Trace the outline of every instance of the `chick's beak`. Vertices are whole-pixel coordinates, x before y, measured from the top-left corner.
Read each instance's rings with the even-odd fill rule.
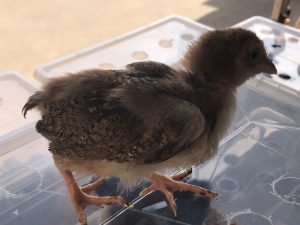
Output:
[[[261,70],[262,73],[273,74],[277,74],[277,70],[275,66],[272,62],[271,59],[270,59],[266,57],[263,61],[262,63]]]

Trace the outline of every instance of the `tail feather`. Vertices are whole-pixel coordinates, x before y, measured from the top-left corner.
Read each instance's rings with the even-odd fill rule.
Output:
[[[41,91],[39,91],[37,92],[28,99],[27,103],[23,106],[22,111],[22,115],[23,113],[24,118],[26,118],[27,111],[32,109],[40,104],[43,100],[43,95]]]

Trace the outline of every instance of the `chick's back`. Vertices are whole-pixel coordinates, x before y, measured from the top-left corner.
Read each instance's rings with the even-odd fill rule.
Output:
[[[31,108],[36,107],[40,110],[42,117],[36,125],[37,131],[50,141],[49,150],[54,154],[69,158],[90,159],[96,160],[100,159],[111,160],[119,162],[152,163],[163,161],[173,156],[183,149],[193,144],[201,135],[204,121],[200,110],[184,98],[191,90],[182,77],[175,74],[170,70],[166,70],[167,74],[157,76],[133,69],[104,71],[96,69],[68,75],[64,77],[51,79],[42,90],[32,96],[24,107],[24,115]],[[174,89],[178,89],[177,96],[173,94]]]

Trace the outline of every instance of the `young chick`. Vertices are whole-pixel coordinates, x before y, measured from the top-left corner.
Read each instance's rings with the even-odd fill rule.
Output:
[[[31,96],[23,109],[24,117],[28,110],[37,107],[43,117],[36,125],[37,131],[50,141],[49,149],[53,154],[55,163],[62,174],[79,218],[82,224],[87,224],[84,208],[90,204],[115,204],[128,205],[122,197],[99,197],[88,195],[96,186],[104,182],[107,178],[103,178],[90,185],[79,189],[72,175],[72,171],[77,171],[82,174],[96,174],[102,177],[119,175],[125,184],[132,185],[141,177],[147,176],[153,184],[140,194],[146,194],[155,189],[163,192],[172,210],[176,216],[176,205],[173,195],[173,191],[180,190],[193,192],[214,198],[217,194],[206,189],[178,181],[187,174],[182,173],[172,177],[167,177],[157,172],[167,168],[189,168],[194,165],[205,162],[215,155],[220,140],[225,133],[235,109],[235,92],[237,87],[258,73],[276,73],[276,68],[268,58],[263,44],[254,33],[241,29],[227,29],[208,32],[192,44],[182,61],[182,69],[174,69],[161,63],[148,61],[129,64],[126,70],[89,70],[50,80],[40,91]]]

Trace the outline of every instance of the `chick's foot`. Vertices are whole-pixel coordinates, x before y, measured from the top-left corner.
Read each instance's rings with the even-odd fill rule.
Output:
[[[181,180],[185,177],[191,173],[191,169],[190,171],[179,173],[169,177],[163,175],[158,173],[152,173],[148,178],[152,181],[152,185],[145,189],[139,195],[143,196],[151,192],[151,191],[158,190],[162,192],[164,194],[168,204],[175,216],[176,216],[176,203],[173,194],[177,190],[190,192],[198,194],[209,197],[210,198],[215,198],[219,195],[218,194],[207,189],[203,188],[199,186],[186,183],[179,181]]]
[[[97,187],[107,181],[107,178],[103,178],[99,179],[92,183],[81,187],[78,186],[72,174],[69,170],[65,170],[63,174],[64,180],[70,196],[72,202],[79,218],[80,223],[83,225],[87,225],[87,218],[85,214],[84,209],[89,205],[114,204],[118,204],[124,206],[128,206],[128,204],[122,197],[118,196],[93,196],[88,194],[97,188]]]

